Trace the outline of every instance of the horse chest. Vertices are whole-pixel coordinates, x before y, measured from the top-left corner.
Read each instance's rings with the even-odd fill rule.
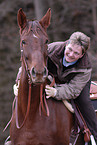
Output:
[[[30,131],[32,130],[29,131],[25,131],[18,133],[21,135],[19,135],[17,140],[14,145],[46,145],[44,144],[49,145],[54,145],[52,143],[53,141],[51,137],[50,135],[49,137],[49,132],[47,135],[44,129],[44,131],[42,130],[37,130],[39,131],[34,130]]]

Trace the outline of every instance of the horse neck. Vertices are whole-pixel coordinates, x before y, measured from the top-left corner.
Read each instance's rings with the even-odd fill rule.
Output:
[[[26,72],[24,68],[22,68],[22,70],[20,82],[19,92],[18,101],[18,109],[19,107],[18,111],[20,109],[25,116],[27,110],[28,104],[29,91],[29,87],[28,78]],[[32,83],[31,88],[31,95],[30,108],[30,112],[28,113],[34,114],[37,110],[38,108],[39,110],[40,96],[40,85],[33,85]]]

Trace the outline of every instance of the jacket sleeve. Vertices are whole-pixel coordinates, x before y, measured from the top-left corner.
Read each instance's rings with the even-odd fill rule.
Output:
[[[57,93],[55,97],[57,100],[69,99],[73,99],[72,98],[74,99],[77,98],[80,94],[82,90],[85,86],[88,81],[89,81],[91,77],[91,73],[92,69],[84,69],[84,72],[81,72],[78,74],[68,83],[57,85],[55,88],[57,89]]]
[[[60,52],[62,48],[63,50],[63,46],[64,47],[66,42],[58,41],[60,42],[55,42],[48,44],[48,48],[47,51],[49,56],[52,56],[50,55],[55,54],[59,52],[59,50]]]

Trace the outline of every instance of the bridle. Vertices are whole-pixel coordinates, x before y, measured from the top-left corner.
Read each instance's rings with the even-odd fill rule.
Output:
[[[28,64],[27,64],[23,51],[24,53],[23,48],[22,46],[21,49],[21,60],[25,67],[26,72],[28,77],[28,83],[31,84],[33,83],[31,79],[30,71],[28,67]]]
[[[16,108],[15,106],[16,112],[16,126],[19,130],[20,129],[24,126],[25,121],[26,121],[29,114],[30,109],[31,95],[31,86],[33,85],[33,81],[32,83],[30,72],[26,61],[24,57],[23,51],[23,47],[21,50],[21,60],[25,67],[26,72],[28,77],[29,88],[28,99],[27,109],[25,117],[23,122],[19,127],[18,116],[18,98],[16,95]],[[42,110],[45,116],[49,116],[49,109],[46,101],[45,94],[44,92],[43,94],[43,84],[41,84],[40,87],[40,98],[39,113],[41,117],[41,112]],[[53,76],[53,80],[51,84],[49,85],[52,86],[55,84],[55,80]]]
[[[25,67],[26,72],[28,77],[29,88],[28,99],[27,109],[25,117],[21,125],[19,125],[18,118],[18,96],[15,96],[14,101],[13,99],[12,112],[12,116],[11,118],[5,127],[3,131],[4,132],[7,128],[11,122],[13,118],[14,107],[16,111],[16,125],[17,129],[21,129],[24,125],[27,118],[29,114],[30,109],[31,95],[31,87],[33,84],[31,80],[30,72],[26,61],[24,57],[23,51],[23,47],[21,50],[21,60]],[[45,94],[44,92],[43,94],[43,84],[41,84],[40,87],[40,98],[39,113],[41,117],[41,112],[42,110],[45,116],[49,116],[49,109],[46,101]],[[53,78],[53,79],[50,85],[51,87],[54,86],[55,82],[55,80],[52,74],[51,74]]]
[[[23,48],[21,43],[21,60],[23,65],[24,63],[25,70],[27,74],[28,78],[29,89],[28,96],[28,101],[26,114],[23,121],[21,125],[19,125],[18,116],[18,96],[15,96],[14,101],[13,99],[12,112],[12,116],[11,118],[5,127],[3,131],[4,132],[7,128],[11,122],[13,118],[13,113],[15,108],[16,112],[16,125],[17,129],[20,129],[24,126],[25,122],[26,121],[29,114],[30,109],[31,97],[31,88],[33,84],[31,77],[30,71],[28,67],[28,65],[25,58]],[[46,101],[45,94],[44,92],[43,94],[43,89],[44,87],[42,83],[40,86],[40,98],[39,113],[41,117],[41,113],[43,110],[44,115],[49,116],[49,109]],[[43,29],[40,25],[38,21],[33,22],[40,26],[41,28],[41,29],[45,36],[47,37],[47,35]],[[50,85],[50,86],[54,86],[55,82],[55,80],[53,76],[53,80]]]
[[[27,73],[28,79],[29,88],[28,97],[28,101],[26,114],[23,121],[21,125],[19,125],[18,116],[18,96],[15,96],[12,107],[12,116],[10,120],[6,126],[3,131],[5,131],[7,127],[8,127],[11,122],[12,121],[14,108],[15,108],[16,112],[16,125],[17,129],[20,129],[24,126],[25,122],[26,121],[29,114],[30,109],[31,97],[31,90],[33,83],[31,77],[30,71],[28,67],[28,65],[25,58],[23,48],[21,43],[21,60],[23,65],[24,65],[26,73]],[[42,83],[40,86],[40,98],[39,113],[41,117],[41,114],[42,110],[45,116],[49,116],[49,110],[46,100],[45,93],[43,93],[43,89],[44,87]],[[50,85],[50,86],[54,86],[55,82],[55,80],[53,76],[53,80]],[[36,23],[38,24],[37,20]],[[46,36],[46,33],[45,34]]]
[[[27,63],[24,57],[23,50],[22,46],[21,48],[21,60],[25,67],[26,72],[28,77],[29,88],[28,99],[27,109],[25,117],[23,122],[19,127],[18,114],[18,96],[15,96],[14,101],[13,99],[12,112],[12,117],[11,118],[5,127],[3,131],[4,132],[7,128],[11,122],[13,118],[13,114],[14,110],[15,107],[16,115],[16,126],[19,130],[20,129],[23,127],[26,120],[28,116],[30,109],[31,95],[31,87],[32,83],[30,74]]]

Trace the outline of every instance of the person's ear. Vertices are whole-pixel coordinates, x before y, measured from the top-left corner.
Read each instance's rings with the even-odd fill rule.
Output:
[[[83,57],[85,53],[84,53],[79,57],[82,58]]]

